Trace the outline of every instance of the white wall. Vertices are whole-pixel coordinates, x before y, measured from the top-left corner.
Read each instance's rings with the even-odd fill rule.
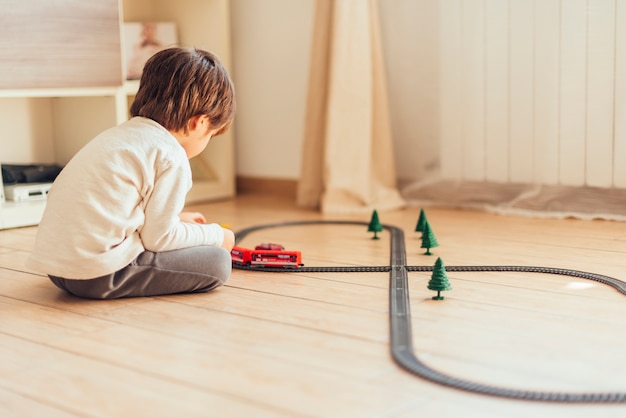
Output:
[[[412,180],[423,178],[439,169],[440,128],[439,123],[439,30],[438,9],[439,0],[379,0],[382,37],[386,60],[388,87],[397,177],[401,180]]]
[[[314,0],[233,0],[231,4],[232,21],[233,75],[238,101],[238,111],[235,123],[236,153],[236,171],[238,176],[293,179],[299,178],[309,60],[314,7]]]
[[[303,139],[306,95],[315,0],[231,0],[232,22],[233,74],[238,96],[239,109],[236,119],[236,171],[239,176],[267,178],[296,179],[300,176],[301,146]],[[379,0],[380,19],[385,53],[398,178],[411,180],[437,169],[439,142],[438,105],[438,37],[437,0]]]

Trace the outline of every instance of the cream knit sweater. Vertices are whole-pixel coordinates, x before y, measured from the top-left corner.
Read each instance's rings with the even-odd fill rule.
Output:
[[[82,148],[62,170],[50,190],[45,212],[38,228],[35,245],[26,266],[43,273],[69,279],[90,279],[112,273],[126,266],[145,250],[158,252],[202,245],[221,246],[224,237],[222,228],[216,224],[191,224],[181,222],[178,217],[184,206],[186,196],[192,184],[190,165],[184,150],[173,136],[159,124],[147,118],[137,117],[103,132]]]

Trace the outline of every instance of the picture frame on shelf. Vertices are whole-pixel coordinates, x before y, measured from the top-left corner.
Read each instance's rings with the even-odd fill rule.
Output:
[[[136,80],[140,79],[144,64],[154,54],[164,49],[178,45],[177,24],[173,22],[125,22],[123,28],[123,51],[124,55],[127,80]]]

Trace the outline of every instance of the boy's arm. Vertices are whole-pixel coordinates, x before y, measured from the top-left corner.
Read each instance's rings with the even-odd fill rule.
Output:
[[[181,222],[191,223],[206,224],[206,219],[202,213],[198,212],[182,212],[179,216]],[[222,227],[224,234],[224,238],[223,242],[221,246],[229,251],[233,248],[235,241],[234,233],[229,229]]]
[[[150,196],[145,202],[144,213],[144,223],[139,231],[143,245],[146,250],[157,252],[203,245],[223,246],[224,242],[224,229],[216,223],[206,224],[181,222],[180,216],[183,212],[186,195],[191,187],[191,181],[189,167],[173,165],[161,171],[157,178]]]

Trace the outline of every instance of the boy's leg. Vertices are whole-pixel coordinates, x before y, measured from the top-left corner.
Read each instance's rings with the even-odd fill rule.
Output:
[[[206,246],[201,246],[156,253],[148,251],[143,252],[130,264],[116,273],[109,275],[87,280],[73,280],[54,277],[50,277],[53,282],[62,289],[77,296],[95,299],[110,299],[126,297],[149,296],[209,291],[224,284],[231,274],[232,264],[231,257],[227,250],[220,247]]]

